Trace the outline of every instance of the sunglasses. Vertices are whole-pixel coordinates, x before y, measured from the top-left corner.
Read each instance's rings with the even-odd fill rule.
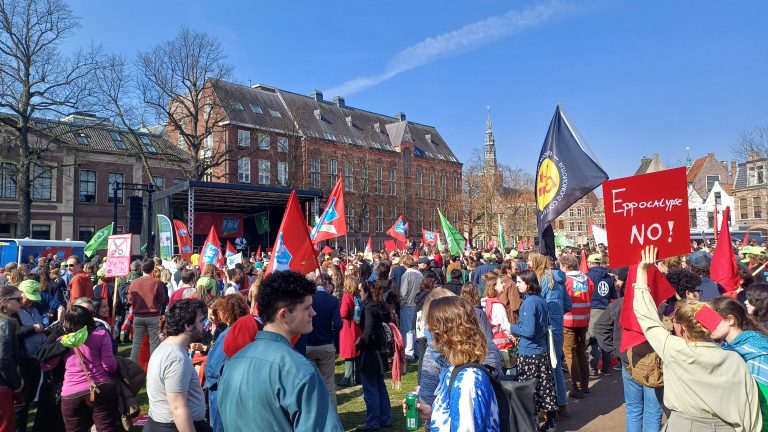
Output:
[[[73,268],[77,266],[77,264],[67,264],[68,269],[69,268]]]
[[[18,302],[21,302],[22,301],[22,297],[20,296],[16,296],[18,297],[11,297],[6,300],[14,300]]]

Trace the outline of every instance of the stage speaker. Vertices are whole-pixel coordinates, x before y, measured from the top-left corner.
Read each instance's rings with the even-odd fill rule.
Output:
[[[130,196],[128,199],[128,211],[127,224],[129,233],[141,235],[142,234],[143,216],[143,197],[139,196]]]

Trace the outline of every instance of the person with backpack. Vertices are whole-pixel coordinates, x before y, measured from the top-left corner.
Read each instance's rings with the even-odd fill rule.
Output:
[[[594,324],[604,312],[608,305],[617,298],[614,279],[609,273],[609,269],[602,265],[602,254],[595,253],[588,256],[587,260],[588,268],[587,275],[593,283],[595,288],[591,298],[590,307],[590,321],[587,333],[587,343],[589,347],[589,355],[590,373],[594,376],[598,376],[600,372],[604,375],[610,375],[612,357],[609,351],[603,350],[597,342],[594,332]],[[598,368],[600,362],[602,367]]]
[[[366,282],[362,283],[361,298],[363,302],[363,312],[360,322],[363,333],[357,344],[357,349],[361,352],[360,368],[364,400],[366,405],[366,420],[364,425],[357,428],[357,432],[372,431],[392,426],[392,422],[389,396],[384,380],[384,376],[388,369],[387,336],[383,327],[393,321],[393,313],[382,297],[381,284]]]
[[[488,277],[496,274],[492,272],[485,275],[486,281],[485,296],[481,301],[490,325],[493,336],[493,342],[502,354],[504,369],[509,369],[513,367],[513,362],[510,351],[515,345],[509,336],[510,323],[507,314],[507,310],[499,298],[504,288],[503,284],[497,282],[497,278]]]
[[[470,431],[497,432],[501,430],[498,400],[495,393],[491,376],[482,364],[485,357],[487,341],[480,328],[472,305],[465,299],[454,295],[435,299],[429,306],[426,317],[427,327],[431,335],[435,351],[441,355],[438,362],[443,364],[428,426],[431,432]]]
[[[541,289],[536,274],[530,270],[524,270],[517,275],[516,287],[524,299],[520,309],[520,323],[511,325],[510,332],[518,337],[518,352],[519,356],[518,373],[518,380],[523,381],[533,379],[537,380],[534,396],[534,402],[537,412],[546,412],[546,423],[541,427],[541,431],[555,431],[555,413],[558,407],[554,382],[548,347],[548,335],[549,319],[546,302],[541,296]]]

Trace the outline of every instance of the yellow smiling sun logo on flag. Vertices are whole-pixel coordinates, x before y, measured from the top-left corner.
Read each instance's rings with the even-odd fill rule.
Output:
[[[560,174],[555,164],[547,157],[540,165],[537,175],[536,182],[536,193],[538,209],[541,211],[549,204],[558,192],[560,183]]]

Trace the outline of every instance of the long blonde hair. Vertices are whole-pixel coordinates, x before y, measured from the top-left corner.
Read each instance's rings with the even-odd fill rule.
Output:
[[[472,362],[482,363],[485,357],[487,342],[479,326],[475,312],[475,308],[465,299],[457,296],[448,296],[432,300],[426,315],[426,323],[433,337],[433,348],[440,353],[454,366],[461,365]]]
[[[676,302],[674,314],[674,322],[680,325],[685,331],[687,335],[687,339],[692,342],[712,342],[711,332],[702,326],[695,318],[695,314],[704,307],[707,303],[693,300],[682,300]]]
[[[530,269],[535,273],[540,282],[545,275],[552,276],[551,268],[549,258],[537,252],[532,252],[528,254],[528,259],[532,265]]]

